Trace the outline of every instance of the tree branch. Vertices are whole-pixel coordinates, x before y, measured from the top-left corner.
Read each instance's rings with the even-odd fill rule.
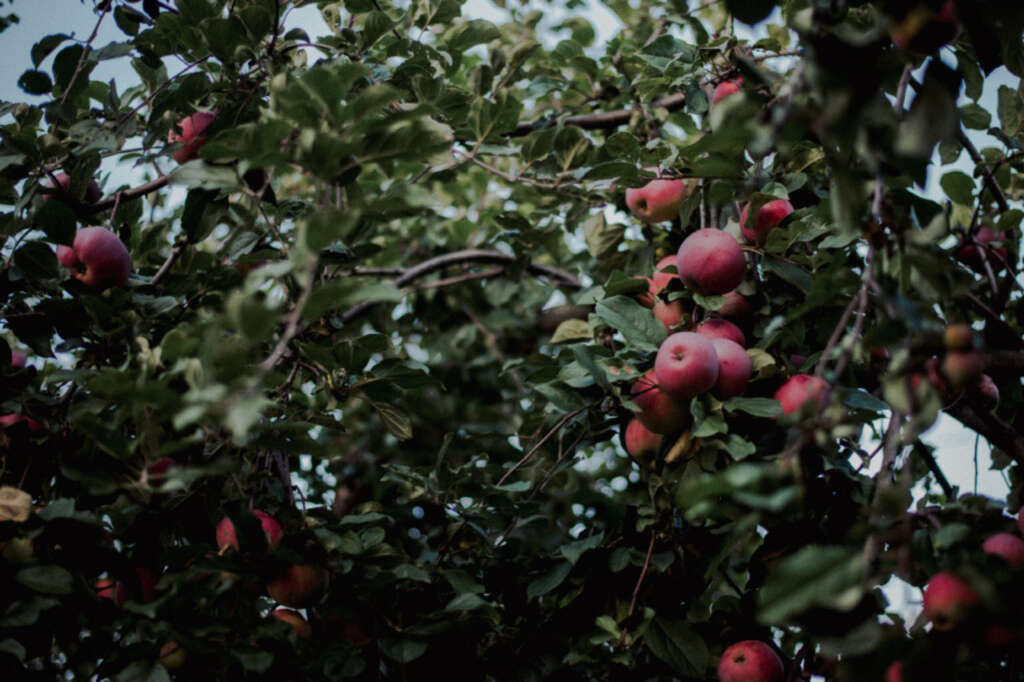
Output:
[[[960,400],[943,410],[966,426],[988,439],[991,444],[1004,452],[1018,463],[1024,465],[1024,438],[1010,425],[1004,422],[991,412],[977,408],[968,400]]]

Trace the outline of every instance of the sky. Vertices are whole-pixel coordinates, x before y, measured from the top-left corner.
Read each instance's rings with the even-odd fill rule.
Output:
[[[47,34],[66,32],[79,39],[87,38],[97,21],[90,2],[75,0],[14,0],[13,4],[3,5],[0,0],[0,14],[15,13],[20,17],[20,23],[8,29],[1,35],[5,59],[0,60],[0,101],[43,101],[44,97],[28,97],[16,84],[22,73],[32,67],[29,54],[32,45]],[[951,482],[965,492],[975,491],[999,499],[1004,499],[1009,489],[1001,473],[989,471],[989,448],[987,442],[943,413],[922,440],[937,447],[936,458]],[[597,32],[596,45],[600,46],[619,30],[618,20],[607,8],[593,0],[588,1],[572,13],[590,19]],[[92,75],[93,80],[117,80],[120,91],[137,80],[126,59],[101,62]],[[328,31],[315,6],[307,6],[288,13],[285,28],[303,27],[314,38]],[[1018,80],[1002,67],[987,78],[981,105],[990,112],[995,112],[998,86],[1005,85],[1016,88]],[[498,22],[507,21],[508,14],[485,0],[470,0],[463,7],[463,15]],[[110,173],[113,186],[123,184],[140,184],[136,179],[142,171],[108,161],[102,168]],[[101,25],[94,45],[100,47],[110,42],[125,40],[109,14]],[[997,142],[985,133],[967,131],[978,147],[998,146]],[[939,198],[938,174],[933,172],[923,193]],[[965,152],[955,166],[971,175],[973,168]],[[544,23],[550,25],[561,20],[550,5],[542,5],[549,14]],[[746,27],[740,26],[739,35],[754,35]],[[952,53],[946,49],[942,57],[953,63]],[[914,596],[906,592],[902,596],[904,603]],[[183,190],[176,188],[179,200],[185,196]],[[901,595],[893,593],[889,597],[900,599]],[[975,449],[979,457],[975,466]],[[50,66],[47,59],[42,68]]]

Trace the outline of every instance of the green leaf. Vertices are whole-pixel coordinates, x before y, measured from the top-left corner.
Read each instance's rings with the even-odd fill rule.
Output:
[[[231,653],[241,664],[243,669],[257,673],[262,673],[267,671],[273,663],[274,659],[274,654],[268,651],[262,651],[247,649],[243,650],[233,649]]]
[[[428,646],[426,643],[412,640],[380,639],[380,645],[381,649],[386,656],[399,663],[408,663],[422,656],[427,650]]]
[[[411,421],[409,417],[406,413],[391,405],[383,403],[374,402],[373,406],[377,411],[386,427],[390,433],[400,440],[409,440],[413,435]]]
[[[810,273],[793,263],[773,256],[765,256],[765,262],[766,270],[775,273],[784,280],[795,286],[805,293],[809,293],[813,284],[813,279]]]
[[[146,660],[139,660],[131,663],[119,672],[114,678],[115,682],[170,682],[171,678],[166,668],[162,665]]]
[[[703,678],[710,659],[710,654],[705,641],[684,622],[668,620],[658,617],[653,620],[644,637],[644,642],[653,654],[670,666],[679,675],[689,678]]]
[[[488,606],[487,602],[475,594],[469,593],[463,593],[452,599],[445,607],[445,611],[470,611],[483,606]]]
[[[574,318],[562,321],[554,332],[551,339],[551,343],[561,343],[571,341],[590,340],[593,336],[588,323],[584,320]]]
[[[961,119],[967,128],[979,130],[986,130],[990,127],[992,118],[990,113],[986,109],[975,103],[969,103],[960,108]]]
[[[735,397],[729,399],[723,403],[724,409],[729,412],[740,411],[759,417],[774,418],[782,415],[782,408],[780,402],[772,398],[755,398]]]
[[[73,586],[73,577],[71,573],[62,567],[54,565],[43,565],[24,568],[15,575],[15,580],[25,586],[39,593],[61,595],[71,594]]]
[[[28,279],[56,279],[60,272],[54,252],[45,243],[34,241],[24,243],[14,254],[14,263]]]
[[[30,53],[34,68],[38,68],[44,59],[65,40],[69,39],[69,36],[62,34],[52,34],[46,36],[33,45]]]
[[[775,569],[770,573],[758,594],[759,600],[758,620],[765,625],[781,625],[789,622],[809,608],[818,606],[845,611],[854,607],[860,600],[863,594],[864,563],[863,554],[857,548],[834,546],[808,546],[781,560]]]
[[[843,404],[854,409],[859,409],[877,412],[888,412],[891,408],[887,403],[879,399],[862,389],[850,389],[842,388],[839,392],[840,398]]]
[[[614,296],[596,303],[595,314],[611,327],[621,333],[629,345],[640,350],[656,350],[667,335],[664,325],[654,317],[651,311],[633,299],[622,296]]]
[[[12,655],[20,661],[24,661],[26,654],[25,648],[17,641],[10,638],[0,640],[0,652],[6,653]]]
[[[14,602],[9,605],[0,617],[0,627],[11,628],[24,627],[36,623],[41,613],[46,610],[57,606],[61,603],[57,599],[34,596]]]
[[[584,221],[582,228],[588,250],[594,258],[600,259],[618,250],[626,229],[624,225],[617,224],[607,225],[603,212],[597,212]]]
[[[26,70],[18,80],[18,86],[28,94],[33,95],[43,95],[48,93],[52,90],[53,85],[48,74],[44,72],[36,70]]]
[[[940,182],[943,189],[952,201],[956,203],[967,206],[973,205],[973,197],[975,189],[975,184],[973,179],[966,174],[960,171],[952,171],[944,175]]]
[[[584,552],[589,550],[599,548],[604,538],[604,533],[600,532],[585,539],[573,542],[560,547],[560,553],[573,565],[575,565]]]
[[[556,565],[544,575],[530,582],[527,586],[527,598],[530,600],[548,593],[556,588],[562,583],[572,570],[572,564],[568,562],[564,562]]]

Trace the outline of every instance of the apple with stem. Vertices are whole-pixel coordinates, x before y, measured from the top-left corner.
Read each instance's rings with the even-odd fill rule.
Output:
[[[181,147],[174,152],[172,156],[177,163],[183,164],[198,157],[199,152],[207,141],[207,136],[203,134],[216,117],[213,113],[200,111],[185,118],[168,134],[169,143],[182,143]]]
[[[757,640],[748,640],[735,643],[726,649],[719,662],[717,669],[719,682],[782,682],[785,674],[784,666],[779,656],[769,645]]]
[[[677,254],[677,268],[680,278],[687,287],[696,293],[707,296],[724,294],[735,289],[742,283],[746,270],[746,263],[742,249],[736,239],[728,233],[718,229],[706,228],[691,233],[682,243]]]
[[[713,389],[714,394],[723,400],[744,394],[752,374],[752,364],[749,356],[742,346],[727,338],[712,338],[712,344],[718,358],[718,376]]]
[[[131,259],[127,248],[117,235],[103,227],[94,226],[77,230],[72,246],[59,245],[57,249],[57,259],[71,271],[72,276],[91,287],[101,289],[124,286],[128,281],[132,267]]]
[[[923,614],[932,621],[933,628],[938,631],[947,631],[956,628],[969,614],[970,610],[980,602],[980,596],[972,587],[959,577],[949,572],[940,572],[932,577],[924,588],[923,599]]]
[[[770,231],[776,227],[788,216],[794,212],[794,208],[788,200],[776,199],[763,204],[754,220],[752,225],[748,226],[748,212],[751,204],[746,204],[741,211],[740,218],[741,232],[746,240],[752,244],[759,246],[764,244]]]
[[[903,50],[916,55],[927,55],[955,39],[960,31],[960,23],[956,15],[956,5],[954,0],[947,0],[937,11],[933,9],[924,1],[920,1],[901,18],[890,25],[890,35],[894,43]]]
[[[774,398],[782,404],[783,414],[788,415],[798,412],[805,403],[811,400],[816,400],[820,405],[828,385],[824,379],[813,375],[803,374],[796,374],[789,379],[774,393]]]
[[[682,180],[670,179],[656,179],[647,183],[644,187],[627,189],[625,198],[628,209],[645,223],[657,223],[671,220],[677,217],[686,194],[686,186]]]
[[[661,390],[680,401],[687,400],[712,388],[717,380],[719,363],[712,341],[706,337],[693,332],[678,332],[669,336],[660,346],[656,357],[654,370],[656,379]]]
[[[669,434],[679,432],[690,424],[690,414],[686,405],[680,403],[661,388],[656,376],[656,370],[652,369],[634,383],[631,389],[631,400],[642,410],[635,416],[647,429],[657,434]]]

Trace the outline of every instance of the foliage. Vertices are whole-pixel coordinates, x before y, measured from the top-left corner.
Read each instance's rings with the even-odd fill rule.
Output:
[[[0,658],[13,679],[201,679],[708,680],[723,649],[742,638],[774,641],[790,669],[846,680],[881,679],[890,661],[905,658],[908,679],[1024,679],[1011,651],[901,621],[878,589],[894,575],[920,587],[938,570],[960,571],[984,597],[983,622],[1022,630],[1020,574],[979,547],[1022,503],[1022,295],[1015,278],[1024,192],[1024,89],[999,86],[996,112],[979,104],[986,78],[999,66],[1024,76],[1024,12],[1016,2],[960,2],[965,31],[934,57],[915,57],[893,47],[886,28],[908,3],[811,0],[605,3],[625,28],[603,46],[575,1],[537,11],[509,7],[507,24],[470,18],[457,0],[314,2],[310,0],[102,0],[96,18],[117,23],[124,39],[101,47],[57,32],[37,41],[19,85],[42,103],[2,103],[0,133],[0,311],[0,412],[26,414],[44,425],[35,432],[23,420],[1,430],[2,484],[31,494],[33,514],[0,522]],[[694,397],[692,429],[666,440],[658,461],[633,462],[619,441],[631,411],[629,368],[647,370],[666,331],[634,297],[655,263],[698,227],[738,228],[739,207],[787,197],[798,211],[749,254],[746,293],[756,312],[745,328],[756,375],[744,398]],[[1008,501],[963,494],[949,486],[920,435],[943,409],[989,440],[1012,489]],[[951,322],[971,322],[981,333],[1002,400],[997,410],[911,380],[942,347],[942,330]],[[112,228],[130,248],[134,272],[126,288],[92,291],[56,263],[54,245],[71,243],[76,227],[97,224]],[[327,566],[328,594],[307,611],[314,637],[306,641],[275,617],[262,585],[292,563]],[[672,225],[643,225],[624,215],[623,189],[659,175],[688,179],[689,195]],[[817,369],[833,386],[827,406],[782,418],[772,394],[788,374]],[[956,246],[984,223],[1007,235],[1008,261],[973,272],[956,259]],[[177,166],[167,134],[197,109],[217,114],[199,159]],[[290,9],[316,4],[331,29],[324,37],[284,28]],[[105,159],[136,178],[122,187],[105,177],[99,204],[81,200]],[[249,508],[269,512],[285,529],[281,547],[270,553]],[[242,549],[218,552],[213,531],[224,514],[237,520]],[[91,79],[103,60],[130,62],[137,84]],[[699,315],[723,305],[673,284],[668,295]],[[712,87],[740,74],[744,91],[708,110]],[[41,192],[59,171],[70,173],[73,201]],[[157,660],[170,640],[187,651],[184,667],[171,671]],[[987,130],[999,143],[977,151],[962,129]],[[736,23],[766,20],[757,41],[737,38]],[[102,577],[122,584],[123,604],[95,586]],[[32,355],[28,368],[11,367],[8,346]],[[946,198],[931,200],[919,188],[931,176]],[[973,171],[940,169],[966,153]],[[928,494],[914,505],[910,491],[921,482]],[[164,475],[152,466],[168,456],[175,463]]]

